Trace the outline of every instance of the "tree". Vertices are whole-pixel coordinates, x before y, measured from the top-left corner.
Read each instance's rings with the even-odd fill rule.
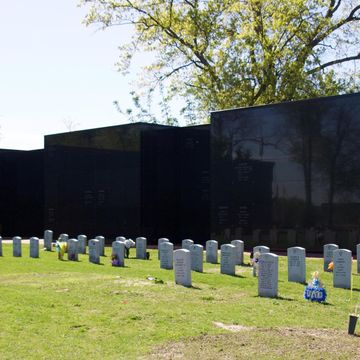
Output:
[[[360,21],[360,0],[155,0],[82,0],[82,4],[89,7],[86,24],[100,23],[105,28],[115,25],[133,24],[135,30],[132,42],[122,46],[119,69],[127,71],[134,53],[142,51],[154,53],[156,57],[153,63],[147,67],[145,81],[150,92],[161,83],[166,85],[166,101],[177,95],[182,96],[194,111],[207,117],[210,110],[261,104],[355,91],[359,88],[359,73],[349,65],[359,63]]]

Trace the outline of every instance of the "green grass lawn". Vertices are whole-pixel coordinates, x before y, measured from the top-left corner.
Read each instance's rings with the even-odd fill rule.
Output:
[[[345,343],[349,343],[347,351],[360,348],[360,337],[346,335],[349,314],[360,300],[360,276],[356,274],[355,260],[353,264],[353,291],[332,288],[332,273],[322,273],[322,259],[307,259],[307,278],[311,278],[311,272],[319,270],[328,293],[327,304],[310,303],[303,299],[303,285],[287,282],[287,257],[279,257],[279,297],[275,299],[257,297],[257,278],[252,277],[252,268],[238,265],[236,276],[220,275],[220,265],[204,264],[204,273],[192,273],[193,288],[174,285],[174,271],[160,269],[156,251],[151,251],[151,260],[126,259],[125,268],[115,268],[110,265],[110,248],[106,249],[107,257],[101,257],[101,265],[89,264],[87,255],[80,255],[80,262],[59,261],[55,252],[40,252],[40,259],[29,258],[29,247],[23,244],[23,258],[13,258],[11,245],[3,245],[4,256],[0,258],[0,359],[98,359],[175,358],[180,350],[179,358],[242,358],[246,358],[267,344],[275,349],[271,354],[262,355],[262,350],[258,352],[258,358],[285,358],[276,349],[286,349],[286,345],[296,341],[292,358],[302,358],[302,351],[309,355],[314,349],[306,345],[310,331],[332,335],[323,340],[325,358],[335,358],[331,347],[336,339],[343,337]],[[240,333],[233,333],[225,328],[229,325],[238,325]],[[146,278],[150,276],[157,278],[157,282]],[[294,336],[286,341],[286,333]],[[359,359],[358,351],[351,359]],[[129,256],[136,256],[133,248]],[[305,333],[303,347],[300,340]],[[229,350],[227,357],[220,355]],[[234,336],[243,341],[238,343]],[[245,263],[250,260],[245,255]],[[356,332],[360,333],[359,323]]]

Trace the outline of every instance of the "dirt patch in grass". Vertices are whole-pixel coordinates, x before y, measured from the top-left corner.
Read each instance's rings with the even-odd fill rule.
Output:
[[[229,330],[234,333],[214,335],[204,335],[187,339],[183,341],[173,342],[154,348],[152,352],[144,358],[149,359],[224,359],[228,360],[237,359],[248,359],[253,357],[257,359],[338,359],[344,359],[360,360],[360,335],[350,336],[344,331],[329,329],[280,328],[263,329],[236,325],[227,325],[216,322],[216,326]]]

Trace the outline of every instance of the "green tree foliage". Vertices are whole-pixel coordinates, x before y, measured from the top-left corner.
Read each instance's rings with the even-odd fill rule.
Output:
[[[89,7],[86,24],[99,23],[106,28],[115,25],[133,24],[135,29],[132,42],[121,46],[120,70],[126,71],[135,52],[143,51],[155,54],[154,62],[146,68],[148,89],[152,89],[161,83],[166,84],[166,101],[178,94],[186,99],[187,111],[191,109],[198,114],[207,114],[210,110],[261,104],[355,91],[359,86],[359,76],[354,64],[359,63],[360,21],[360,0],[180,0],[82,0],[82,4]]]

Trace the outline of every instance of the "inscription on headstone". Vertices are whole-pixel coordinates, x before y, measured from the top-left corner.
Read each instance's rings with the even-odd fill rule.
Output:
[[[164,242],[169,242],[169,239],[165,238],[159,238],[158,241],[158,260],[160,260],[161,244]]]
[[[120,241],[116,241],[112,242],[112,265],[115,266],[119,266],[123,267],[124,265],[125,247],[125,243]]]
[[[185,239],[183,240],[182,241],[182,249],[186,249],[190,251],[190,246],[194,244],[194,241],[190,239]]]
[[[244,242],[241,240],[234,240],[230,243],[236,247],[235,256],[235,264],[237,265],[241,265],[243,264],[244,252]]]
[[[323,246],[324,265],[324,271],[329,271],[328,268],[330,262],[333,262],[333,253],[334,251],[339,249],[338,245],[334,244],[327,244]]]
[[[193,271],[202,272],[203,272],[203,246],[198,244],[195,244],[190,246],[191,260],[191,268]]]
[[[288,281],[291,282],[305,283],[306,279],[306,250],[301,247],[292,247],[287,249],[288,271]]]
[[[173,256],[174,246],[172,243],[168,242],[164,242],[160,244],[160,268],[165,269],[173,269]]]
[[[87,236],[85,235],[78,235],[77,240],[78,238],[78,252],[81,254],[86,254],[87,238]]]
[[[13,237],[13,256],[16,257],[21,257],[22,255],[22,241],[21,237],[15,236],[17,237]]]
[[[234,245],[228,244],[225,244],[221,245],[221,257],[220,272],[223,274],[231,275],[235,275],[235,268],[236,252],[236,248]]]
[[[350,289],[351,287],[352,253],[350,250],[344,249],[338,249],[333,252],[334,261],[333,280],[333,287],[339,288]]]
[[[101,263],[100,262],[99,240],[95,239],[91,239],[88,243],[89,249],[89,262],[97,264]]]
[[[144,237],[140,237],[136,238],[136,258],[139,259],[146,259],[147,243],[147,239]]]
[[[99,242],[99,252],[100,256],[105,256],[105,237],[103,236],[96,236],[96,238]]]
[[[262,297],[277,297],[278,291],[278,256],[274,254],[270,253],[263,253],[260,255],[259,262],[258,287],[258,295]]]
[[[51,230],[45,230],[44,233],[44,247],[46,251],[52,251],[53,233],[53,231]]]
[[[68,240],[68,260],[71,261],[78,261],[78,240],[73,238]]]
[[[31,237],[30,240],[30,257],[33,258],[39,258],[39,239],[36,237]]]
[[[185,286],[190,287],[192,286],[191,275],[191,258],[190,251],[186,249],[180,249],[175,251],[174,252],[174,265],[175,279],[175,283],[181,285]]]

